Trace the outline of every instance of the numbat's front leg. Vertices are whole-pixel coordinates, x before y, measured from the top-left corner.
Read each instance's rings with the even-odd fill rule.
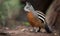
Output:
[[[29,31],[34,32],[40,32],[40,28],[38,27],[34,27]]]

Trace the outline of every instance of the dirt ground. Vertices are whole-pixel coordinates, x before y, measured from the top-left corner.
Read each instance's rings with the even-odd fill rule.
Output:
[[[28,30],[32,28],[32,27],[20,26],[16,27],[17,28],[10,30],[12,29],[7,28],[3,30],[0,30],[1,32],[0,31],[0,36],[60,36],[56,33],[48,33],[44,32],[46,33],[38,32],[31,32]]]

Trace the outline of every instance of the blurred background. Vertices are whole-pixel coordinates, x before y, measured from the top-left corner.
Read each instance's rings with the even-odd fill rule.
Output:
[[[46,11],[49,7],[53,0],[4,0],[0,0],[0,25],[1,27],[5,27],[14,28],[19,25],[24,25],[28,26],[29,25],[29,21],[28,23],[26,16],[26,13],[23,9],[25,5],[25,2],[27,1],[31,3],[35,9],[35,10],[39,10],[43,12],[45,15],[46,13]]]
[[[27,4],[25,3],[26,1],[31,3],[35,10],[39,10],[39,11],[42,11],[46,15],[46,20],[47,20],[48,25],[50,26],[51,28],[54,28],[54,30],[53,31],[55,30],[59,32],[56,34],[56,33],[51,33],[54,34],[56,36],[58,35],[59,36],[60,35],[60,0],[0,0],[0,30],[2,28],[8,27],[7,29],[10,28],[10,29],[16,28],[16,27],[20,26],[18,29],[21,28],[22,26],[19,25],[25,25],[23,26],[24,28],[27,26],[27,27],[30,26],[29,23],[26,17],[26,12],[24,11],[24,9],[23,9],[25,5]],[[41,33],[39,33],[39,36],[41,35]],[[45,36],[45,32],[44,35],[43,35],[43,33],[42,34],[43,36]],[[23,34],[20,34],[20,35],[23,35]],[[24,32],[24,34],[26,33]],[[34,35],[35,36],[36,33]],[[20,30],[19,30],[21,32]],[[58,34],[59,33],[59,35]],[[29,34],[28,34],[30,36]],[[25,26],[25,27],[24,26]],[[22,29],[23,30],[23,29]],[[3,30],[2,30],[3,31]],[[1,32],[1,31],[0,31]],[[15,33],[15,32],[14,32]],[[15,34],[14,34],[15,35]],[[25,35],[24,35],[25,36]],[[32,36],[33,36],[33,35]],[[37,35],[36,35],[37,36]]]
[[[27,23],[25,24],[29,24],[27,21],[25,14],[26,16],[26,14],[23,9],[24,5],[25,4],[22,4],[20,0],[0,0],[0,26],[12,28],[14,28],[19,25],[22,24]]]

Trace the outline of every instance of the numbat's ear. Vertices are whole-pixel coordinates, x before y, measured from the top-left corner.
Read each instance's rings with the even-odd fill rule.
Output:
[[[31,5],[31,3],[27,2],[25,3],[28,4],[30,7]]]

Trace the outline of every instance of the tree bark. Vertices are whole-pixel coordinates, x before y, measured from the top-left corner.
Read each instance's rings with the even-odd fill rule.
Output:
[[[52,29],[54,25],[54,30],[55,28],[56,32],[57,30],[60,35],[60,0],[54,0],[54,1],[51,5],[49,9],[47,11],[46,16],[46,20],[48,24]]]

